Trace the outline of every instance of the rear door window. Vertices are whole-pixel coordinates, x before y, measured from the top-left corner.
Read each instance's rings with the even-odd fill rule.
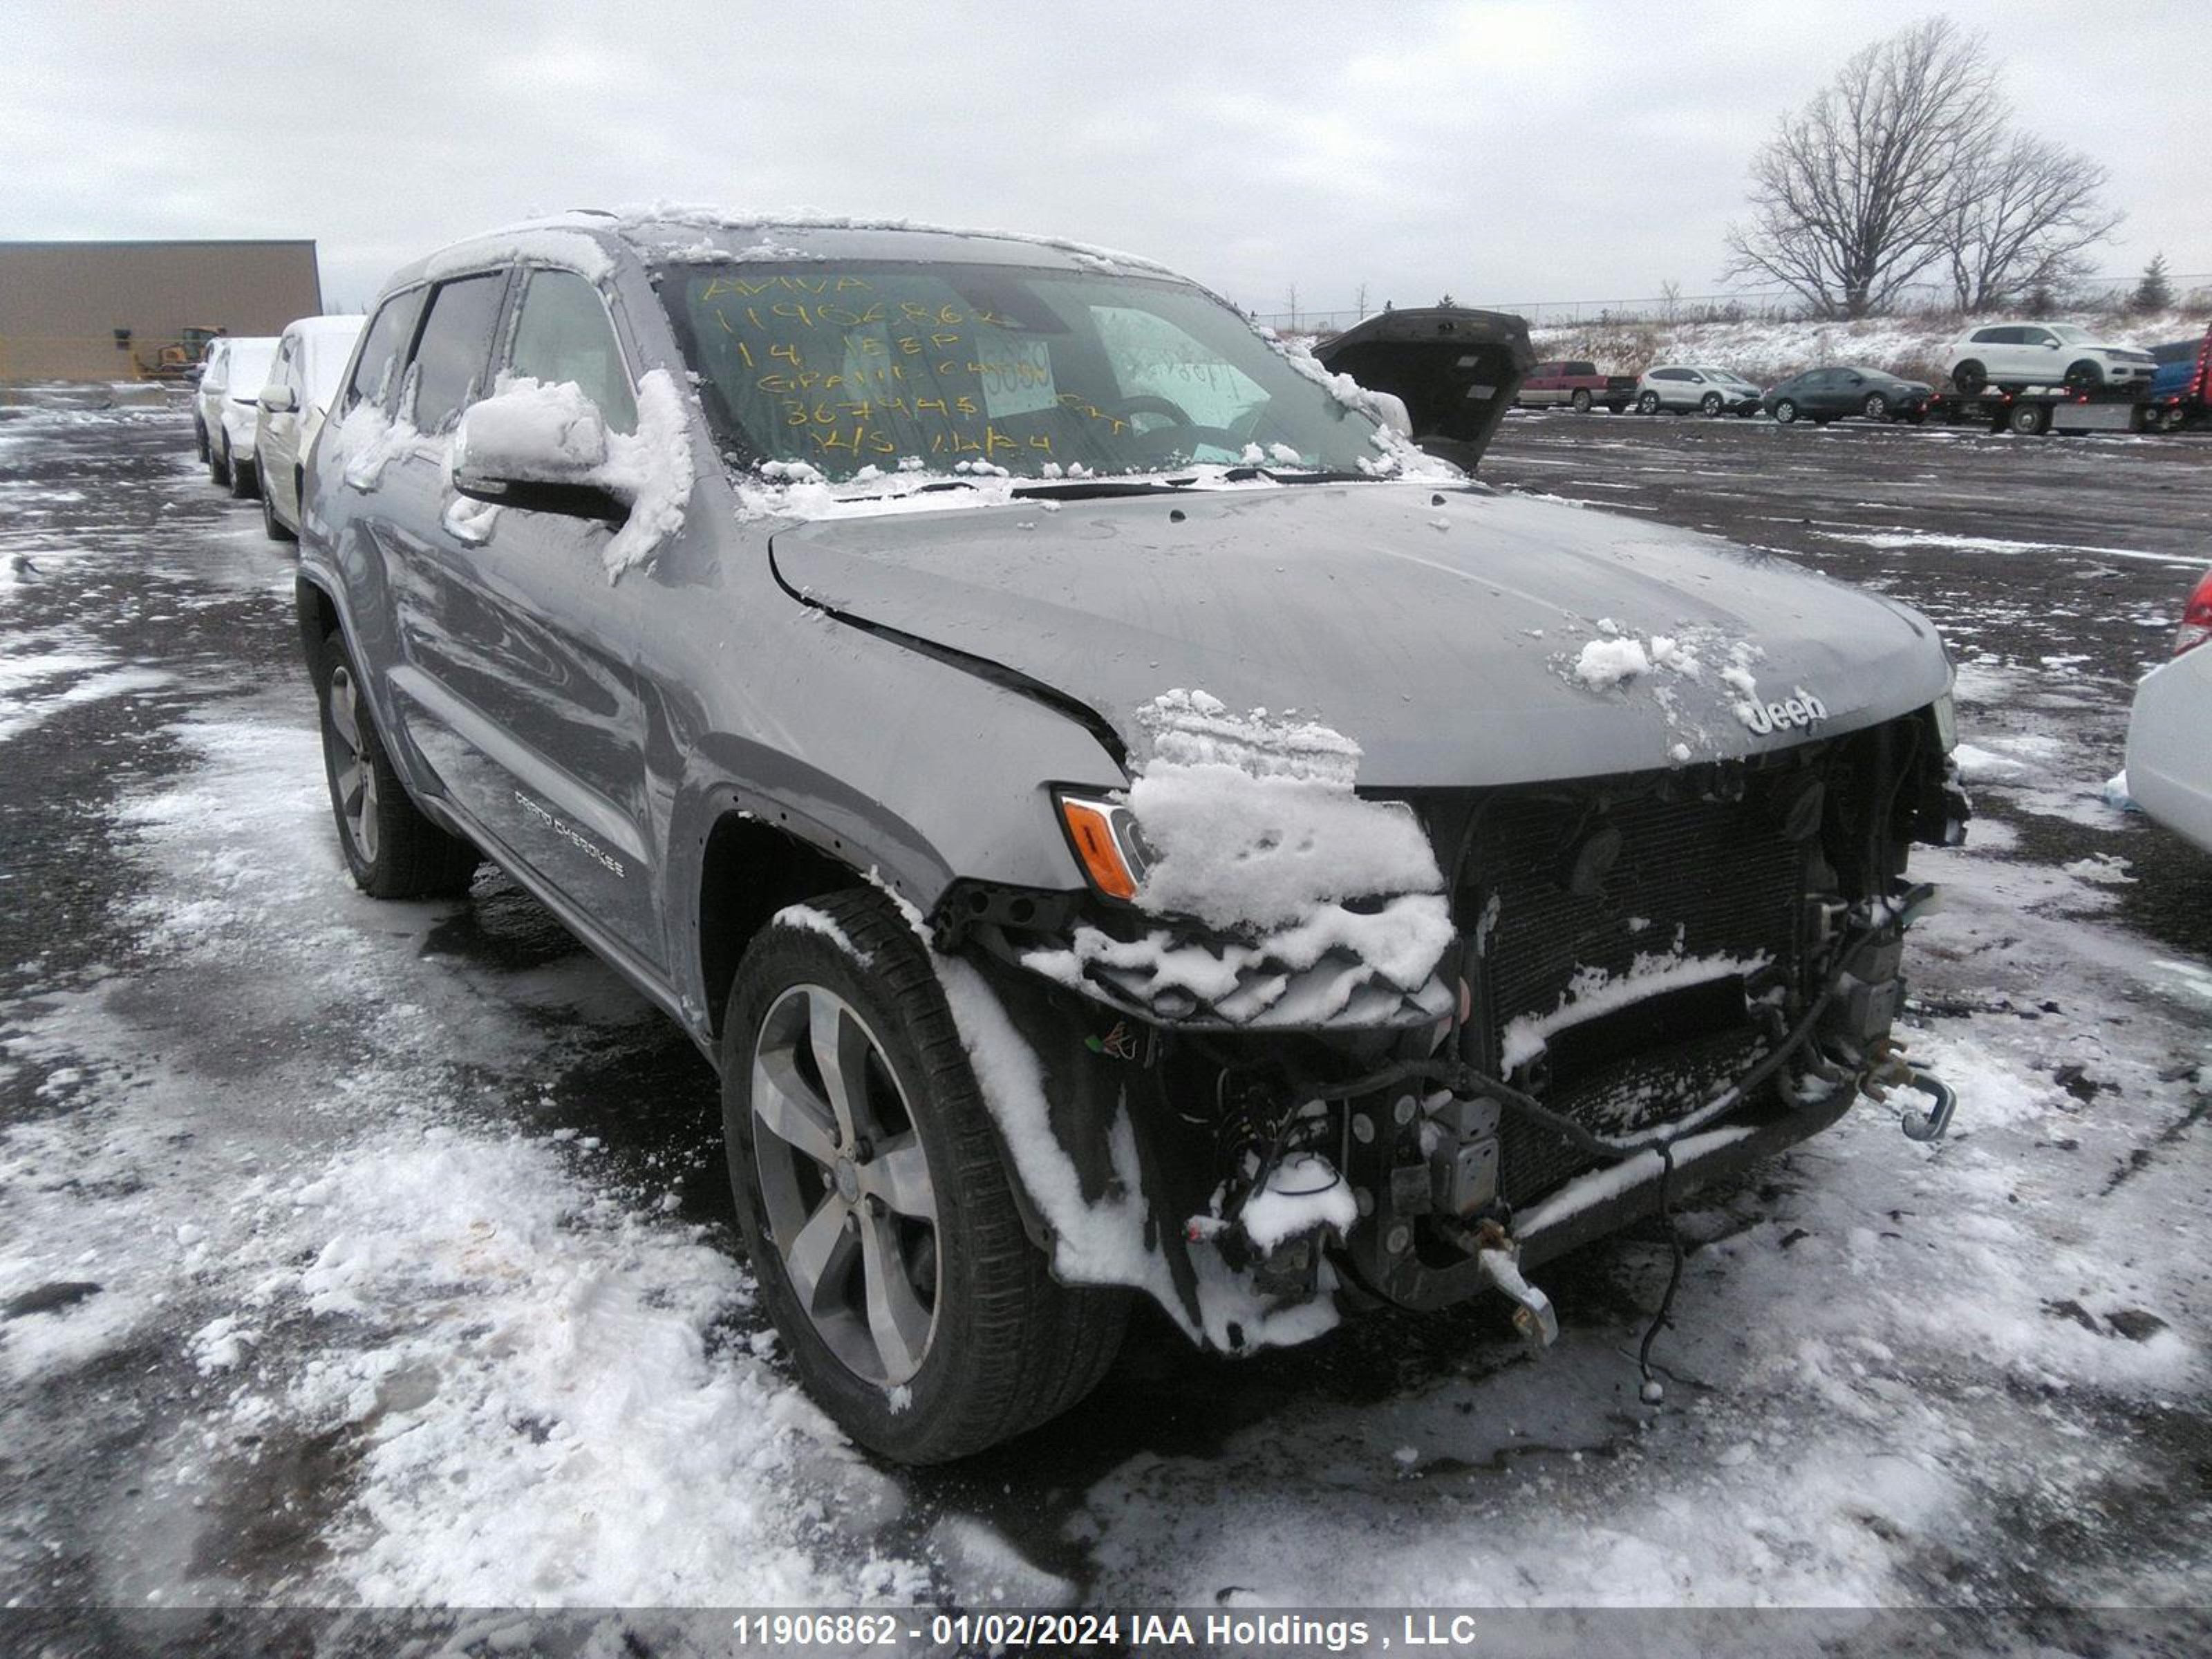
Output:
[[[394,377],[395,365],[403,359],[420,312],[424,290],[416,288],[390,297],[379,308],[366,331],[359,357],[346,386],[341,407],[342,413],[364,399],[380,404],[386,402]]]
[[[637,410],[629,375],[606,307],[596,289],[582,276],[565,270],[541,269],[530,272],[513,333],[508,367],[514,374],[550,383],[575,383],[600,410],[610,428],[624,433],[635,432]]]
[[[434,435],[448,430],[463,408],[480,396],[486,383],[495,330],[507,282],[503,270],[441,283],[434,292],[409,373],[412,383],[413,423],[422,432]]]

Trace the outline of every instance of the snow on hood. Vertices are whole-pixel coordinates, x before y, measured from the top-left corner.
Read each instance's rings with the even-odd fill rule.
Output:
[[[1075,698],[1113,726],[1131,754],[1148,752],[1142,714],[1164,685],[1202,686],[1228,708],[1301,710],[1305,719],[1358,737],[1361,783],[1377,790],[1587,777],[1729,757],[1860,728],[1929,704],[1946,689],[1949,669],[1934,628],[1913,611],[1754,550],[1609,514],[1468,489],[1376,483],[1287,486],[1056,503],[1019,500],[1003,508],[811,522],[775,531],[771,557],[785,585],[815,603],[1006,665]],[[1814,724],[1760,730],[1746,709],[1805,692],[1826,712]]]

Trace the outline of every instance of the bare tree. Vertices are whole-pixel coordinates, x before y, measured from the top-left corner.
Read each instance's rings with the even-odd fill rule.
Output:
[[[1822,315],[1857,317],[1882,307],[1901,289],[1943,258],[1945,211],[1956,204],[1952,184],[1966,159],[1992,148],[2008,115],[1984,44],[1939,15],[1855,53],[1832,83],[1801,110],[1787,117],[1752,162],[1751,222],[1729,228],[1728,276],[1758,276],[1782,283]]]
[[[2081,154],[2033,134],[1994,135],[1990,143],[1960,156],[1938,234],[1957,305],[1967,312],[1997,308],[2027,293],[2057,289],[2087,270],[2086,249],[2109,236],[2124,216],[2105,208],[2099,198],[2109,178],[2106,167]]]

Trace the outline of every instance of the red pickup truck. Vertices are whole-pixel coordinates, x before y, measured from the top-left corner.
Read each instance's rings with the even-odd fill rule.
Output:
[[[1559,361],[1535,364],[1522,381],[1516,399],[1520,405],[1535,407],[1568,405],[1579,413],[1587,413],[1593,405],[1601,405],[1616,414],[1626,410],[1634,401],[1637,387],[1636,377],[1601,374],[1593,362]]]

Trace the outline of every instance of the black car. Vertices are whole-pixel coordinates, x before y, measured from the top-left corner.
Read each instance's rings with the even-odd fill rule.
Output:
[[[1933,387],[1876,369],[1850,367],[1828,367],[1808,370],[1767,390],[1763,400],[1764,407],[1777,421],[1787,424],[1804,416],[1820,424],[1847,416],[1861,416],[1872,420],[1920,422],[1925,420]]]

